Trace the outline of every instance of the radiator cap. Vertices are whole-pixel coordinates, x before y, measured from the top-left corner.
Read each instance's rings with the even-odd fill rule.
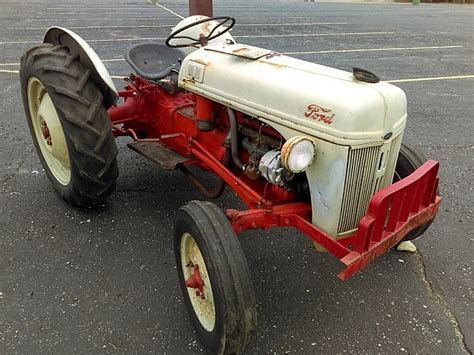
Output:
[[[378,76],[371,72],[367,70],[359,68],[353,67],[353,74],[354,76],[357,80],[369,83],[377,83],[381,80]]]

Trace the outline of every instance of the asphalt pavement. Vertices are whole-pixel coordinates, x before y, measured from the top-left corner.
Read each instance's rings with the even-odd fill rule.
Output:
[[[335,278],[342,265],[330,255],[316,253],[308,239],[287,229],[245,232],[241,237],[256,291],[258,307],[258,326],[248,354],[287,353],[321,354],[346,353],[369,354],[467,354],[474,349],[473,285],[474,225],[473,221],[474,113],[474,9],[473,5],[368,3],[328,3],[236,1],[215,0],[215,15],[231,15],[238,21],[233,34],[239,42],[265,47],[313,62],[350,71],[354,66],[365,68],[400,87],[407,93],[409,121],[404,139],[441,163],[441,193],[444,199],[439,216],[424,237],[416,241],[417,254],[390,251],[345,283]],[[158,5],[139,0],[16,1],[0,0],[0,163],[0,353],[142,353],[191,354],[203,352],[186,314],[177,277],[172,246],[173,223],[177,209],[192,199],[205,199],[177,172],[164,172],[126,148],[127,139],[118,139],[120,176],[116,191],[101,208],[88,210],[71,208],[55,195],[35,152],[25,118],[19,88],[18,63],[23,51],[41,41],[45,28],[55,25],[71,28],[89,42],[115,77],[126,75],[132,71],[122,59],[127,46],[145,41],[160,42],[187,11],[186,1],[158,1]],[[224,208],[242,206],[229,190],[216,202]],[[116,87],[124,86],[117,78]]]

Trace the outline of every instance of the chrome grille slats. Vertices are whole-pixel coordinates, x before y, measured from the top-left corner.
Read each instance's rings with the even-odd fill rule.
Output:
[[[341,215],[338,226],[338,233],[342,233],[355,228],[361,217],[365,214],[364,205],[366,209],[372,193],[374,182],[373,178],[376,166],[379,156],[379,147],[367,147],[369,148],[350,149],[348,158],[342,205]],[[359,211],[363,211],[361,216]]]
[[[340,214],[337,232],[340,235],[356,229],[361,218],[366,214],[370,200],[375,192],[391,184],[394,171],[402,138],[401,134],[390,142],[386,143],[388,147],[384,145],[360,148],[350,148],[348,154],[346,174]],[[383,158],[383,166],[379,171],[379,164],[382,154],[388,155]]]

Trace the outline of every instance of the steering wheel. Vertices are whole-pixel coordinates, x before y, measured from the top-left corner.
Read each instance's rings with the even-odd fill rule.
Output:
[[[207,18],[193,22],[171,33],[166,39],[165,43],[168,47],[175,48],[179,48],[191,46],[196,45],[204,45],[208,42],[222,35],[230,30],[234,26],[236,21],[234,18],[226,16],[217,17]],[[200,34],[200,38],[193,38],[185,35],[177,36],[182,32],[194,26],[215,20],[219,23],[211,30],[208,35]],[[181,44],[171,44],[170,41],[174,39],[187,39],[191,41],[189,43]],[[215,33],[218,28],[223,27],[226,23],[230,23],[228,27],[224,27],[224,30],[221,32]]]

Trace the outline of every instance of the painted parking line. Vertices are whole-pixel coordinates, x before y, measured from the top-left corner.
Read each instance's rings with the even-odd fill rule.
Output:
[[[113,59],[109,59],[101,60],[104,62],[116,62],[125,61],[125,59],[123,58],[111,58]]]
[[[303,37],[314,37],[337,36],[359,36],[384,35],[395,34],[395,32],[337,32],[333,33],[324,33],[302,34],[292,34],[270,35],[237,35],[233,38],[280,38]],[[151,37],[145,38],[142,37],[138,38],[125,38],[103,39],[86,39],[86,42],[90,43],[117,42],[126,42],[157,41],[161,41],[166,39],[166,37]],[[0,42],[0,45],[13,44],[31,44],[38,43],[39,39],[35,41],[8,41]]]
[[[468,75],[447,76],[435,77],[413,78],[405,79],[401,79],[385,80],[385,82],[390,83],[404,83],[417,82],[434,81],[457,80],[474,79],[474,74],[470,74]],[[9,74],[18,74],[20,70],[0,69],[0,73]],[[127,75],[111,75],[111,79],[123,79],[127,77]]]
[[[76,30],[99,29],[126,29],[149,28],[169,28],[175,25],[175,23],[171,24],[159,25],[144,25],[122,26],[118,26],[114,25],[108,26],[104,25],[92,26],[68,26],[67,28],[71,30]],[[14,30],[45,30],[49,27],[25,27],[23,28],[11,28]]]
[[[339,53],[349,53],[353,52],[358,53],[384,51],[400,51],[421,50],[419,51],[428,50],[458,49],[464,47],[461,45],[452,45],[448,46],[437,46],[415,47],[401,47],[379,48],[353,49],[328,50],[316,51],[310,51],[312,52],[304,51],[282,52],[279,53],[286,55],[299,55],[316,54]],[[0,67],[15,67],[20,65],[19,63],[12,62],[8,63],[0,63]],[[121,62],[126,60],[123,58],[112,58],[108,59],[103,59],[102,62]]]
[[[88,5],[73,6],[75,5],[67,6],[63,6],[59,5],[52,7],[46,8],[46,10],[56,10],[77,9],[81,9],[86,6],[90,9],[110,9],[112,6],[104,5],[94,5],[86,4]],[[151,6],[137,6],[131,5],[122,4],[118,5],[114,5],[114,9],[126,9],[130,10],[141,9],[149,9]],[[262,8],[261,6],[239,5],[213,5],[213,8],[252,8],[250,9],[258,8]]]
[[[184,17],[170,9],[164,6],[157,3],[155,4],[158,8],[159,7],[172,14],[181,19],[184,19]]]
[[[0,67],[15,67],[20,66],[20,64],[19,62],[15,63],[13,62],[9,62],[11,63],[0,63]],[[123,58],[112,58],[110,59],[103,59],[102,62],[121,62],[126,60]]]
[[[261,26],[270,27],[291,26],[307,26],[326,25],[346,25],[349,23],[345,22],[328,22],[306,23],[296,23],[292,22],[294,23],[236,23],[237,28],[238,27],[256,27]]]
[[[46,8],[45,10],[49,12],[59,11],[74,10],[89,11],[106,10],[108,11],[111,10],[111,6],[92,6],[88,5],[88,8],[85,9],[83,6],[58,7],[56,7]],[[152,8],[154,7],[152,6],[144,6],[146,7],[140,6],[142,7],[130,5],[131,6],[118,6],[114,5],[112,10],[122,10],[127,11],[144,10],[148,10]]]
[[[379,32],[346,32],[324,33],[302,34],[290,34],[268,35],[237,35],[232,37],[237,38],[281,38],[302,37],[307,37],[340,36],[353,36],[376,35],[382,35],[395,34],[395,32],[389,32],[381,31]]]
[[[71,26],[67,28],[73,30],[84,29],[125,29],[148,28],[169,28],[170,26],[174,26],[174,24],[169,24],[167,25],[138,25],[128,26],[118,25],[114,25],[106,26],[108,25],[86,26]],[[250,23],[240,23],[235,26],[240,27],[256,27],[263,26],[267,27],[276,26],[280,27],[283,26],[306,26],[329,25],[347,25],[347,22],[319,22],[317,23],[288,23],[272,24]],[[23,28],[10,28],[13,30],[46,30],[48,27],[25,27]]]
[[[19,74],[19,70],[1,69],[0,70],[0,74]],[[119,79],[121,80],[126,78],[128,76],[126,75],[111,75],[111,78],[114,79]]]
[[[291,55],[303,55],[315,54],[338,53],[349,53],[366,52],[389,51],[395,51],[418,50],[426,50],[443,49],[447,49],[464,48],[460,45],[451,45],[449,46],[436,46],[414,47],[399,47],[377,48],[355,49],[326,50],[316,51],[301,51],[287,52],[283,52],[280,54]]]
[[[48,18],[43,17],[41,18],[37,18],[25,19],[30,22],[35,21],[33,22],[60,21],[82,21],[80,22],[89,21],[100,21],[101,23],[104,21],[112,21],[117,22],[117,17],[92,17],[76,18],[78,17],[72,18],[59,18],[55,17],[55,18],[50,17]],[[167,20],[172,20],[176,22],[176,17],[170,17],[143,16],[127,17],[128,18],[120,19],[120,21],[148,20],[152,21]]]
[[[131,12],[140,14],[143,13],[157,13],[158,9],[154,7],[149,7],[151,8],[134,11],[136,10],[123,9],[125,10],[115,9],[93,10],[87,13],[87,9],[77,9],[80,11],[63,11],[65,12],[47,11],[40,13],[46,15],[82,15],[87,16],[92,14],[96,14],[97,12],[106,11],[107,14],[112,14],[115,16],[126,15],[131,13]]]
[[[130,11],[146,11],[154,8],[153,6],[141,7],[130,7],[114,6],[112,9],[110,6],[106,7],[88,7],[89,8],[79,7],[66,7],[62,8],[58,7],[50,8],[46,8],[45,10],[50,13],[62,13],[66,11],[70,11],[75,10],[79,10],[82,12],[92,12],[100,10],[105,10],[108,12],[113,11],[111,12]],[[259,9],[259,7],[246,6],[244,7],[234,7],[241,9]],[[229,6],[225,8],[234,8]],[[157,4],[155,5],[161,7]],[[170,8],[165,8],[168,9]]]
[[[31,22],[52,21],[98,21],[117,21],[117,17],[107,17],[95,18],[91,17],[81,18],[47,18],[43,17],[41,18],[37,18],[27,19]],[[154,21],[161,20],[176,20],[176,17],[167,17],[145,16],[141,16],[137,17],[128,17],[120,20],[122,21],[127,20],[150,20]],[[313,20],[313,17],[303,16],[289,16],[284,18],[287,20],[293,19],[296,20]],[[254,21],[263,19],[256,17],[245,17],[245,20],[250,20]],[[277,26],[280,24],[274,22],[268,23],[262,22],[261,25],[272,25]],[[238,24],[243,24],[246,22],[240,22],[239,20]],[[295,21],[294,25],[298,25],[299,23]],[[342,24],[347,24],[346,22]]]
[[[474,79],[474,75],[458,75],[460,76],[455,76],[435,77],[415,78],[407,79],[400,79],[388,80],[385,82],[392,83],[405,83],[416,82],[433,81],[452,80],[473,79]]]

